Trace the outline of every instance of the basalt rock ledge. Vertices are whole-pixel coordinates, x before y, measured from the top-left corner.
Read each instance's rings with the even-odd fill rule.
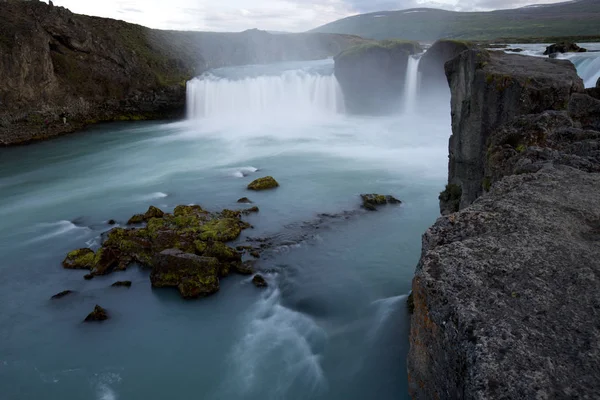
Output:
[[[413,282],[410,348],[408,360],[409,389],[413,399],[551,399],[600,398],[600,375],[598,371],[600,340],[600,143],[598,100],[588,95],[570,63],[468,49],[445,65],[452,94],[453,135],[450,141],[450,171],[448,192],[442,199],[442,210],[447,212],[423,235],[421,256]],[[453,196],[453,209],[448,211],[447,200]]]

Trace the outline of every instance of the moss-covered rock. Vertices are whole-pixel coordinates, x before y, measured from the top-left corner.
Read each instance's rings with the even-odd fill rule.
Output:
[[[259,208],[255,206],[241,211],[243,213],[241,214],[248,215],[253,213],[257,213],[260,212]]]
[[[160,253],[155,257],[154,266],[150,276],[152,286],[157,288],[174,287],[178,289],[182,297],[189,299],[207,296],[216,293],[219,289],[219,280],[220,266],[219,262],[216,258],[208,257],[202,257],[175,249],[168,249]]]
[[[142,214],[137,214],[130,218],[127,224],[130,225],[135,224],[139,224],[144,222],[148,222],[151,218],[161,218],[164,216],[164,212],[158,208],[153,206],[150,206],[146,213]]]
[[[94,258],[95,256],[94,251],[88,248],[83,248],[81,249],[75,250],[68,253],[66,257],[62,263],[63,267],[67,269],[91,269],[94,263]]]
[[[379,206],[389,204],[401,204],[401,201],[390,195],[370,194],[361,194],[362,203],[362,207],[370,211],[376,211],[378,205]]]
[[[441,213],[444,215],[456,212],[459,210],[462,193],[462,189],[460,185],[452,184],[447,184],[445,190],[441,192],[439,196]]]
[[[248,189],[258,191],[276,188],[280,186],[279,185],[277,181],[271,176],[266,176],[268,177],[259,178],[252,182],[248,185]]]
[[[93,311],[85,318],[84,322],[97,322],[106,320],[110,317],[109,316],[106,310],[100,306],[96,305]]]

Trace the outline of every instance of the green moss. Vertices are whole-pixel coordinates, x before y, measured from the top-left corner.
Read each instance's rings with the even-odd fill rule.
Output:
[[[528,147],[523,144],[520,144],[516,147],[516,151],[520,153],[524,152],[527,148]]]
[[[257,191],[271,189],[279,187],[279,185],[277,181],[271,176],[267,176],[267,177],[260,178],[252,182],[248,185],[248,189]]]
[[[482,185],[485,191],[488,192],[491,188],[491,178],[487,177],[486,176],[483,180]]]
[[[440,193],[439,199],[445,201],[447,201],[460,200],[462,196],[462,190],[461,186],[454,184],[448,184],[443,192]]]
[[[87,248],[82,248],[84,249],[79,249],[69,252],[64,260],[63,260],[62,264],[64,268],[71,269],[89,269],[93,267],[95,254],[91,249]]]
[[[205,224],[200,229],[201,232],[200,237],[201,240],[211,240],[227,242],[236,239],[241,233],[241,228],[237,219],[227,218],[219,219],[212,220]]]

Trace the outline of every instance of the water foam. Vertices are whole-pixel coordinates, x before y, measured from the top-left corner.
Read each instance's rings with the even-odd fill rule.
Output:
[[[90,228],[83,226],[78,226],[70,221],[62,220],[57,222],[49,223],[41,223],[36,226],[36,231],[39,230],[45,231],[47,232],[32,239],[29,243],[33,243],[51,239],[58,236],[66,234],[70,232],[76,232],[80,234],[91,232]]]
[[[309,387],[314,391],[324,388],[326,384],[324,373],[320,362],[322,357],[313,351],[313,347],[327,338],[325,333],[310,317],[281,305],[281,291],[275,288],[266,293],[258,303],[250,319],[246,333],[235,347],[232,356],[232,364],[234,364],[236,388],[231,390],[240,390],[239,394],[266,393],[283,399],[293,384],[301,382],[304,387]],[[263,376],[272,376],[270,388],[264,388]],[[274,286],[273,277],[267,276],[270,286]]]

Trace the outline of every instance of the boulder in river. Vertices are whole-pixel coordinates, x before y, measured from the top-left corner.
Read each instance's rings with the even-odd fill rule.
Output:
[[[263,276],[259,274],[258,274],[253,277],[252,282],[256,287],[263,288],[268,287],[268,283],[267,282]]]
[[[65,258],[62,263],[63,267],[67,269],[91,269],[94,263],[95,256],[94,251],[88,248],[82,248],[69,252]]]
[[[249,199],[247,197],[243,197],[243,198],[238,199],[237,203],[246,204],[252,204],[253,202]]]
[[[378,206],[389,204],[401,204],[401,201],[390,195],[370,194],[361,194],[362,203],[362,207],[370,211],[376,211]]]
[[[183,252],[177,249],[169,249],[161,252],[155,258],[154,267],[150,275],[152,286],[158,288],[173,287],[178,289],[182,297],[186,299],[193,299],[210,295],[216,293],[219,289],[219,278],[221,265],[217,259],[213,257],[203,257],[193,254]]]
[[[550,55],[558,53],[577,52],[587,52],[588,49],[582,48],[575,43],[567,41],[562,41],[564,42],[559,42],[548,46],[543,54],[546,55]]]
[[[248,189],[256,191],[271,189],[279,187],[279,183],[271,176],[267,176],[267,177],[260,178],[255,180],[248,185]]]
[[[73,290],[65,290],[52,296],[51,299],[55,300],[56,299],[60,299],[76,292],[72,291]]]
[[[101,321],[108,320],[109,316],[106,310],[100,306],[96,305],[93,311],[85,318],[84,322],[88,322]]]

